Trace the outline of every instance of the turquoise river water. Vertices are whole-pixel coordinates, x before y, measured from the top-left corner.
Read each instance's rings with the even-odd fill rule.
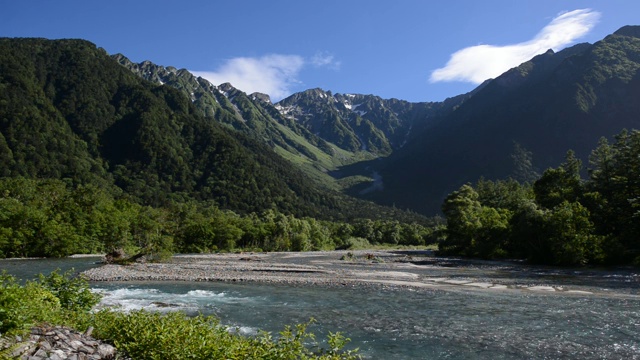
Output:
[[[115,305],[124,310],[143,309],[162,311],[182,310],[192,314],[214,314],[241,334],[254,335],[260,329],[276,333],[286,325],[305,322],[314,317],[317,322],[309,329],[319,336],[330,331],[342,331],[352,339],[351,348],[358,347],[364,358],[379,359],[640,359],[640,276],[632,270],[578,272],[574,273],[532,270],[510,265],[505,273],[516,274],[519,282],[543,283],[555,286],[571,285],[588,293],[553,293],[526,291],[495,291],[457,287],[448,289],[406,290],[374,288],[332,288],[245,283],[239,284],[219,283],[159,282],[94,283],[93,288],[103,294],[102,305]],[[1,260],[0,269],[22,278],[29,278],[39,273],[46,273],[56,268],[83,270],[97,266],[95,257],[57,260]],[[472,269],[478,276],[493,277],[500,265]]]

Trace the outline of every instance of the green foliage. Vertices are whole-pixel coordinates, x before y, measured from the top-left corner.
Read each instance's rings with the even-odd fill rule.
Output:
[[[54,295],[59,301],[60,305],[63,309],[77,312],[88,311],[100,302],[100,296],[90,290],[87,280],[79,276],[73,277],[73,270],[70,270],[63,274],[59,274],[57,270],[46,276],[41,274],[39,277],[39,284]]]
[[[87,281],[81,278],[72,276],[71,272],[60,274],[54,272],[47,276],[40,275],[39,281],[29,281],[22,285],[13,277],[4,272],[0,273],[0,333],[21,333],[33,326],[44,322],[60,324],[77,324],[86,319],[89,310],[99,302],[99,296],[91,292]]]
[[[307,217],[302,218],[272,210],[242,216],[230,210],[222,210],[215,204],[191,201],[183,203],[176,202],[161,208],[140,205],[125,197],[116,198],[104,189],[89,185],[78,185],[58,180],[30,180],[22,178],[0,178],[0,257],[62,257],[77,253],[108,253],[120,248],[131,254],[144,255],[147,261],[160,261],[168,259],[175,252],[194,253],[241,249],[261,249],[267,251],[303,251],[326,250],[350,246],[361,247],[371,244],[420,245],[432,243],[433,228],[413,222],[404,223],[394,220],[357,219],[352,224],[338,221],[322,221]],[[363,239],[354,243],[353,238]]]
[[[61,312],[61,307],[59,299],[52,293],[36,283],[30,282],[23,286],[18,283],[14,277],[3,272],[0,275],[0,333],[19,333],[40,322],[47,321],[58,320]]]
[[[640,131],[636,130],[630,131],[625,130],[615,137],[615,143],[611,146],[606,140],[602,139],[599,146],[592,154],[591,159],[590,180],[586,185],[587,192],[583,201],[592,213],[597,234],[610,238],[621,252],[606,251],[608,259],[613,262],[631,262],[640,255],[640,244],[638,240],[640,229]]]
[[[576,201],[583,191],[580,177],[581,161],[575,158],[573,151],[569,151],[566,157],[566,161],[559,168],[546,170],[543,174],[541,178],[536,181],[533,186],[536,199],[536,202],[546,208],[551,209],[565,201],[571,202]]]
[[[453,193],[447,197],[443,206],[443,211],[448,220],[447,237],[440,245],[442,253],[461,253],[468,256],[474,256],[488,258],[502,257],[507,254],[505,250],[509,229],[508,224],[511,214],[508,209],[483,206],[480,202],[478,193],[469,185],[463,185],[460,190]]]
[[[604,138],[593,152],[591,159],[590,179],[584,182],[580,177],[581,163],[570,150],[567,154],[566,161],[559,167],[546,170],[533,186],[521,185],[512,180],[493,182],[481,180],[475,187],[465,185],[448,196],[442,208],[447,220],[446,239],[442,240],[439,248],[444,253],[493,258],[506,256],[527,259],[532,262],[560,265],[570,265],[632,263],[640,256],[640,247],[637,240],[639,234],[640,162],[640,131],[635,130],[630,132],[624,131],[617,136],[615,145],[610,145]]]
[[[357,250],[368,249],[372,248],[370,243],[367,239],[356,237],[352,237],[348,239],[344,242],[344,244],[339,248],[341,249],[352,250]]]
[[[548,215],[547,225],[548,229],[545,233],[549,234],[550,252],[556,264],[573,265],[582,265],[592,262],[599,262],[601,259],[600,255],[601,251],[600,245],[601,239],[597,235],[593,234],[594,226],[590,220],[589,211],[578,202],[570,203],[566,201],[553,209]]]
[[[357,359],[356,351],[342,351],[349,340],[340,334],[330,334],[328,338],[329,349],[320,348],[315,341],[315,335],[307,331],[308,324],[299,324],[294,327],[287,326],[275,340],[269,333],[262,333],[256,337],[245,337],[234,334],[232,330],[220,324],[217,318],[201,315],[190,318],[181,312],[171,312],[166,314],[144,311],[125,313],[104,310],[94,314],[95,337],[111,340],[117,348],[133,358],[138,359],[236,359],[244,358],[257,359]],[[311,340],[315,345],[309,346]]]

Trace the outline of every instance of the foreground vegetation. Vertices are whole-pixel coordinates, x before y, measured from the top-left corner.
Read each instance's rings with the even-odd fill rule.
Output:
[[[500,181],[479,181],[475,187],[468,184],[448,196],[442,208],[447,220],[446,240],[439,245],[442,253],[488,258],[521,258],[537,263],[564,265],[640,263],[640,130],[622,131],[611,145],[604,137],[590,157],[589,179],[583,180],[580,175],[582,164],[571,151],[567,154],[566,161],[557,168],[548,169],[532,183],[520,184],[514,180]],[[528,167],[525,160],[523,167]]]
[[[358,359],[356,352],[341,350],[350,341],[339,333],[330,333],[327,339],[327,348],[320,347],[316,341],[314,334],[307,331],[307,327],[311,322],[286,328],[276,336],[263,332],[255,337],[246,337],[235,334],[228,328],[220,324],[217,318],[205,316],[187,317],[184,313],[176,312],[165,314],[142,311],[125,313],[107,309],[94,312],[89,311],[99,302],[99,296],[89,290],[88,283],[81,278],[55,272],[47,276],[42,276],[36,281],[30,281],[23,285],[5,273],[0,274],[0,334],[9,337],[26,334],[32,326],[43,324],[67,325],[83,332],[90,326],[94,327],[93,336],[111,343],[121,352],[134,359],[341,359]],[[0,350],[0,359],[7,354]]]

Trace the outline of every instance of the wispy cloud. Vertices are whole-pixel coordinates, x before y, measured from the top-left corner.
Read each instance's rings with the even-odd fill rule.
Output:
[[[570,44],[590,31],[599,19],[600,13],[587,9],[580,9],[559,14],[531,40],[521,43],[503,46],[485,45],[472,46],[455,52],[445,66],[432,72],[430,82],[462,81],[476,83],[478,84],[487,79],[496,77],[511,68],[516,66],[549,49],[556,51]]]
[[[280,55],[274,54],[257,58],[245,57],[232,58],[215,71],[192,71],[193,74],[204,78],[216,85],[228,82],[237,88],[247,93],[260,92],[269,94],[271,97],[279,99],[284,97],[290,94],[290,88],[299,82],[298,75],[303,66],[305,61],[302,57],[295,55]]]
[[[335,59],[335,56],[329,53],[325,52],[318,52],[310,59],[310,63],[315,67],[326,67],[333,70],[340,70],[341,62]]]
[[[224,64],[214,71],[191,71],[194,75],[202,77],[216,85],[228,82],[237,88],[247,93],[259,92],[268,94],[275,102],[291,94],[293,88],[301,83],[299,79],[300,73],[306,65],[311,65],[317,68],[324,67],[338,71],[340,64],[332,54],[320,52],[308,59],[298,55],[291,55],[273,54],[260,57],[240,57],[227,60]]]

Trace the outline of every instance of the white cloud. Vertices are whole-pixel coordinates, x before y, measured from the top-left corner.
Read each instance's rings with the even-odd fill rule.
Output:
[[[600,13],[587,9],[580,9],[559,14],[531,40],[521,43],[503,46],[481,45],[465,48],[452,54],[446,66],[433,71],[430,77],[430,82],[461,81],[470,82],[478,84],[489,78],[494,78],[506,71],[530,59],[536,55],[551,49],[557,51],[570,44],[590,31],[599,19]]]
[[[335,60],[334,56],[324,52],[320,52],[309,59],[296,55],[290,55],[272,54],[256,58],[250,57],[241,57],[229,59],[215,71],[190,71],[196,76],[203,77],[215,85],[229,82],[235,87],[247,93],[259,92],[268,94],[273,101],[277,101],[291,94],[293,87],[301,83],[298,76],[305,66],[310,64],[317,68],[324,67],[336,70],[340,67],[340,62]]]
[[[191,71],[195,75],[205,78],[213,84],[217,85],[228,82],[237,88],[247,93],[260,92],[268,94],[275,99],[280,99],[290,94],[290,88],[299,82],[298,75],[305,62],[302,57],[295,55],[283,55],[273,54],[258,58],[244,57],[234,58],[229,60],[215,71]]]
[[[326,67],[333,70],[340,70],[341,62],[336,60],[334,56],[328,53],[324,52],[317,52],[310,60],[311,64],[316,67]]]

